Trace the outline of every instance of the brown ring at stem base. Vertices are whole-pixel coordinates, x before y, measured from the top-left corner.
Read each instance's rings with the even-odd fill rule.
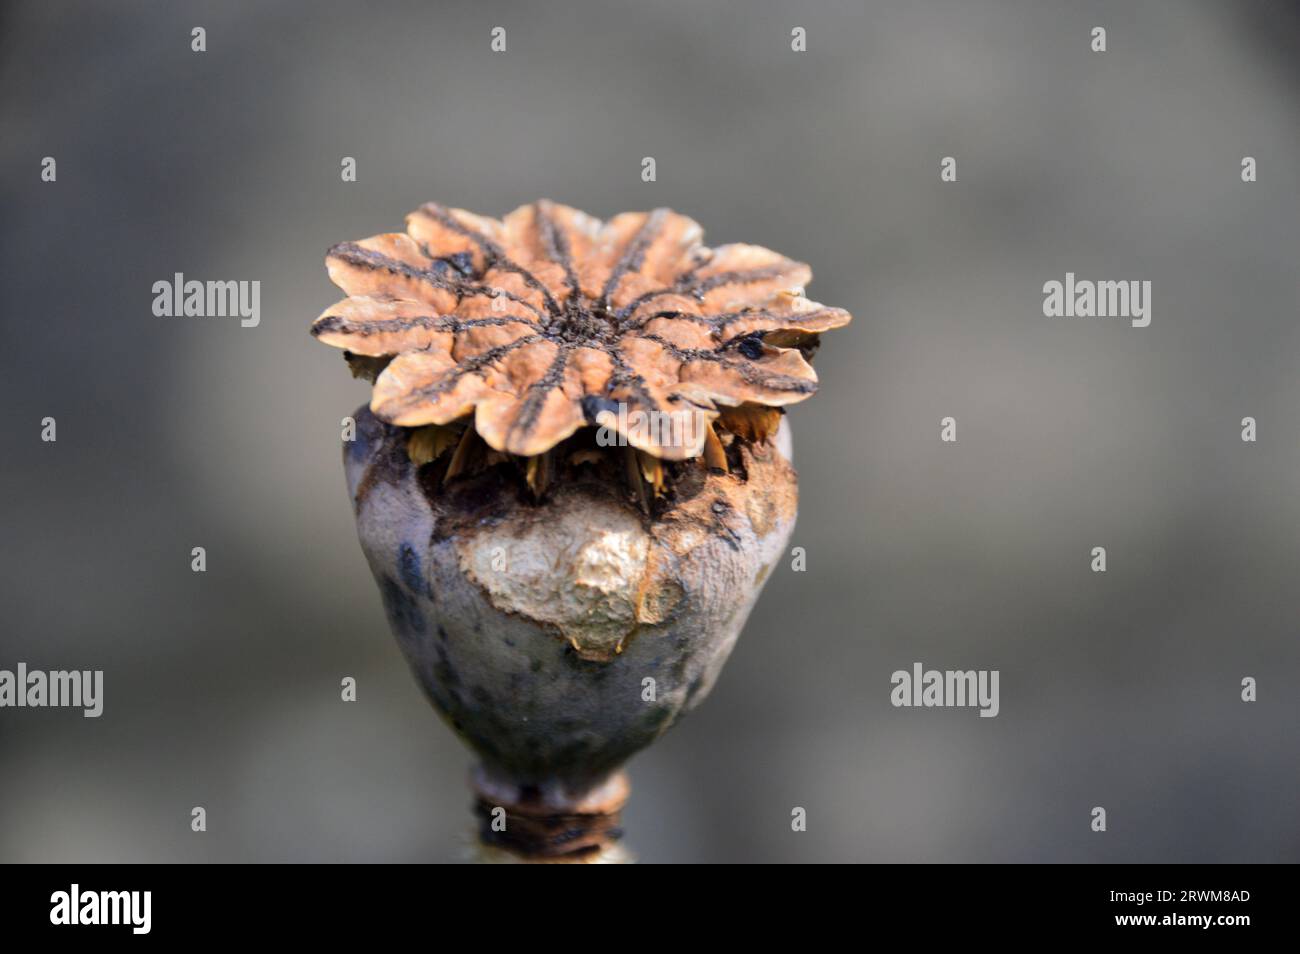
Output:
[[[560,862],[566,861],[579,862],[594,860],[607,853],[621,838],[620,816],[631,789],[624,772],[617,772],[600,784],[576,796],[557,791],[544,792],[537,787],[508,785],[492,780],[480,769],[474,773],[471,783],[475,796],[474,810],[478,821],[480,841],[487,846],[507,851],[525,860]]]

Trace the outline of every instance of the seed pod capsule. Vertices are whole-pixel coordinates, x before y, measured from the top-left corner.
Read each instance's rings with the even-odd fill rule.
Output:
[[[848,323],[849,313],[806,300],[808,267],[756,246],[703,247],[696,223],[669,210],[623,214],[603,224],[572,208],[540,201],[497,221],[428,203],[408,217],[408,231],[335,246],[326,260],[332,278],[351,296],[320,315],[311,329],[320,340],[343,349],[354,372],[375,382],[371,405],[357,412],[357,439],[344,444],[344,463],[361,541],[399,644],[436,709],[481,759],[473,778],[483,843],[530,861],[611,859],[627,784],[620,767],[707,695],[793,528],[798,490],[782,408],[814,393],[817,378],[808,362],[821,332]]]

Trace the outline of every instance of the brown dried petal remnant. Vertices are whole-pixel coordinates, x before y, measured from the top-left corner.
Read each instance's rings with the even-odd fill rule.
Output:
[[[803,400],[816,390],[816,375],[806,359],[820,333],[849,323],[849,312],[811,302],[802,295],[811,269],[764,248],[739,243],[707,249],[695,221],[666,209],[618,215],[603,223],[573,208],[542,200],[515,210],[500,221],[429,203],[407,216],[407,230],[334,246],[326,258],[331,279],[350,296],[325,311],[311,327],[316,338],[347,351],[354,369],[376,375],[370,409],[382,420],[404,427],[448,424],[473,412],[476,431],[493,450],[523,457],[541,455],[586,425],[607,424],[651,457],[681,461],[704,453],[714,420],[733,409],[746,409],[723,419],[741,422],[740,437],[766,436],[775,408]]]

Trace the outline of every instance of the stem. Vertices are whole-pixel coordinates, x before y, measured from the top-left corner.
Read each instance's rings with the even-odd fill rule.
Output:
[[[473,774],[470,784],[475,794],[474,810],[479,822],[479,862],[501,861],[603,863],[627,861],[631,859],[619,843],[621,837],[620,816],[631,789],[625,773],[618,771],[583,792],[569,792],[560,787],[523,786],[501,779],[480,766]],[[513,856],[508,858],[495,857],[503,853]]]

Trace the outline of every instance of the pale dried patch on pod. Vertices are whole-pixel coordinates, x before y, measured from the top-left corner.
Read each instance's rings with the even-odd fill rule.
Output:
[[[638,587],[645,574],[649,540],[636,516],[624,511],[611,511],[597,529],[576,519],[537,522],[521,530],[517,527],[484,528],[460,548],[462,568],[500,610],[554,627],[582,659],[607,661],[615,656],[629,631],[635,629],[642,600]],[[501,565],[509,566],[509,573],[500,572]]]

